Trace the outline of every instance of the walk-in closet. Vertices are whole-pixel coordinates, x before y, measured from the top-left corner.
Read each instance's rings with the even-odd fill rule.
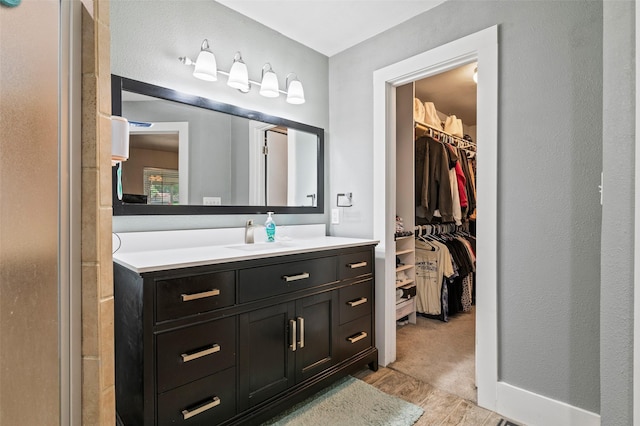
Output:
[[[396,92],[396,227],[394,236],[396,260],[396,361],[389,366],[452,394],[476,402],[475,342],[475,291],[476,245],[475,230],[477,195],[475,188],[477,152],[476,129],[476,63],[472,63],[398,87]]]

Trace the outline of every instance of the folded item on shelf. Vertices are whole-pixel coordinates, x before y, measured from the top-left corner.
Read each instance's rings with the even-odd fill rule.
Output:
[[[413,113],[414,121],[423,122],[424,122],[425,114],[425,107],[422,103],[418,98],[414,98],[414,106]]]
[[[410,284],[399,288],[402,292],[402,298],[408,299],[416,296],[417,287],[413,284]]]
[[[425,102],[424,105],[425,112],[424,113],[424,123],[434,127],[437,129],[442,129],[441,121],[438,115],[437,111],[433,102]]]

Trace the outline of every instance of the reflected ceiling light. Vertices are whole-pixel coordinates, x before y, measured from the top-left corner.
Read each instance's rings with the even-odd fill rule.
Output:
[[[475,67],[473,75],[473,80],[477,85],[478,79],[478,69],[479,68]]]
[[[249,83],[247,66],[242,59],[240,52],[236,52],[232,66],[229,72],[227,85],[231,87],[239,90],[246,93],[250,90],[250,85]]]
[[[208,40],[206,38],[202,43],[200,52],[195,63],[195,68],[193,73],[194,77],[207,81],[217,81],[217,66],[215,56],[209,48]]]
[[[301,104],[305,103],[304,90],[301,82],[294,73],[289,73],[286,78],[287,98],[287,102],[293,104]],[[290,77],[294,77],[290,80],[289,79]]]
[[[261,87],[259,93],[263,96],[271,98],[279,97],[279,93],[277,76],[273,70],[272,71],[271,65],[268,63],[263,66],[262,71]]]
[[[202,42],[200,51],[196,61],[192,61],[189,57],[180,57],[179,60],[184,64],[188,66],[195,66],[193,76],[206,81],[217,81],[217,73],[227,76],[227,85],[238,90],[243,93],[249,93],[253,84],[260,87],[259,93],[263,96],[273,98],[278,98],[281,92],[286,95],[287,102],[293,104],[301,104],[305,103],[304,89],[296,74],[292,73],[287,74],[285,91],[279,89],[278,78],[276,74],[273,70],[270,63],[266,63],[262,68],[261,75],[261,81],[257,82],[249,79],[247,66],[243,60],[240,52],[236,52],[233,63],[229,72],[217,69],[217,65],[215,57],[209,46],[209,41],[206,39]]]

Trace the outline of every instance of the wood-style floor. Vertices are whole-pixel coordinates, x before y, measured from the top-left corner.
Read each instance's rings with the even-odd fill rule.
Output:
[[[446,392],[398,371],[382,367],[376,372],[366,369],[354,375],[356,377],[388,394],[393,395],[420,406],[424,409],[424,413],[414,426],[458,425],[463,426],[496,426],[504,422],[503,417],[495,413],[479,407],[472,402]],[[515,426],[515,423],[507,423]]]

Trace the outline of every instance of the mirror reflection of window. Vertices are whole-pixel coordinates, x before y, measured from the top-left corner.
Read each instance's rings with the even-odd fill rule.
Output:
[[[147,198],[147,203],[157,205],[178,205],[180,200],[179,187],[179,177],[178,170],[162,169],[145,167],[143,171],[143,178],[144,194]]]

